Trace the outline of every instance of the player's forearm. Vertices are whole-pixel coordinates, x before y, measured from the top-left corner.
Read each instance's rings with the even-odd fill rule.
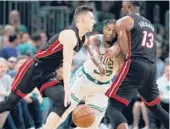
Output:
[[[63,67],[63,72],[64,86],[67,87],[69,86],[71,74],[71,68],[73,56],[73,51],[66,52],[66,50],[64,54]]]
[[[87,49],[90,54],[92,60],[97,67],[101,64],[102,64],[101,57],[100,59],[100,54],[97,47],[95,45],[89,44],[87,47]]]
[[[102,60],[101,62],[100,55],[96,52],[95,54],[95,52],[91,54],[91,58],[95,65],[98,67],[102,64]]]
[[[119,44],[118,43],[113,46],[111,48],[113,56],[115,57],[119,55],[121,51]]]
[[[112,57],[116,57],[119,56],[120,52],[121,52],[121,48],[120,48],[118,43],[117,43],[108,49],[107,50],[105,55],[110,58]]]
[[[67,62],[63,63],[63,73],[64,85],[65,87],[69,87],[70,80],[71,74],[71,64],[72,64],[70,60],[69,62],[65,63]]]

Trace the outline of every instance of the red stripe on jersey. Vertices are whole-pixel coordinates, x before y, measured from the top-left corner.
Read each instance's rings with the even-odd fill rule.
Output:
[[[142,97],[142,99],[147,106],[154,106],[158,104],[159,102],[160,104],[161,99],[160,101],[160,97],[157,98],[150,102],[146,102]]]
[[[32,58],[30,59],[23,64],[20,68],[15,78],[14,79],[14,80],[11,87],[12,87],[12,91],[16,90],[16,89],[20,82],[23,78],[24,75],[28,69],[32,64],[34,61]]]
[[[43,51],[42,50],[38,51],[38,53],[36,55],[37,58],[40,58],[48,56],[63,49],[63,46],[58,40],[54,43],[50,46],[50,47]]]
[[[117,99],[118,100],[126,105],[128,105],[129,102],[123,98],[121,98],[121,97],[116,95],[116,93],[118,89],[121,85],[126,76],[128,72],[130,67],[131,59],[130,59],[126,61],[125,61],[119,72],[117,77],[116,78],[107,92],[106,91],[106,96]]]
[[[16,94],[22,98],[24,98],[27,94],[24,93],[19,90],[18,91],[17,89]]]
[[[127,59],[130,59],[131,55],[131,32],[127,32],[128,42],[128,52]]]
[[[48,82],[41,86],[40,90],[40,94],[43,95],[43,91],[48,88],[60,83],[59,81],[55,80]]]

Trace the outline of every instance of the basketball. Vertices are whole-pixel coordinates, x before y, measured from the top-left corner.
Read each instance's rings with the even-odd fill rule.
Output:
[[[72,116],[73,121],[75,125],[82,128],[86,128],[89,127],[94,123],[95,119],[95,112],[90,106],[84,105],[80,105],[75,108],[77,109],[74,109]]]

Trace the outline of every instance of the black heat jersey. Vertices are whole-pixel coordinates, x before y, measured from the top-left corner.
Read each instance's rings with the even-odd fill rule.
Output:
[[[132,41],[129,41],[129,48],[128,57],[133,59],[134,58],[142,58],[154,63],[156,62],[156,51],[155,34],[154,28],[153,26],[149,20],[139,15],[128,15],[134,19],[134,25],[131,31],[129,32],[128,33],[129,38],[128,39]]]
[[[39,61],[40,65],[42,65],[46,69],[51,71],[56,70],[56,68],[60,66],[63,62],[63,45],[59,42],[58,38],[60,33],[58,33],[55,35],[44,45],[42,47],[37,53],[34,57],[35,58]],[[70,29],[74,31],[76,35],[77,39],[77,42],[78,40],[76,47],[75,45],[74,51],[78,52],[82,47],[85,40],[85,36],[83,36],[82,41],[80,39],[78,34],[79,32],[78,27],[77,29],[76,25],[72,25],[74,26],[71,26],[65,29]]]

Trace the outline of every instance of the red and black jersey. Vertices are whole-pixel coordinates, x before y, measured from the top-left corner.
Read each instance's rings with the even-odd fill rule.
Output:
[[[37,53],[38,54],[34,55],[34,59],[38,60],[42,66],[46,69],[51,70],[49,71],[53,70],[57,70],[55,69],[58,68],[63,62],[63,46],[59,41],[58,37],[59,37],[60,32],[58,33],[51,38],[47,43],[43,45]],[[81,42],[79,35],[79,31],[78,28],[74,25],[72,26],[71,26],[65,29],[65,30],[70,29],[74,31],[76,35],[77,39],[77,42],[78,40],[76,47],[75,45],[74,51],[78,52],[82,47],[85,40],[85,36],[84,35]]]
[[[151,22],[147,19],[139,15],[128,15],[134,19],[134,25],[131,31],[126,33],[128,34],[128,41],[129,51],[127,57],[130,58],[142,58],[154,63],[156,62],[156,48],[155,35],[155,31],[153,26]]]

